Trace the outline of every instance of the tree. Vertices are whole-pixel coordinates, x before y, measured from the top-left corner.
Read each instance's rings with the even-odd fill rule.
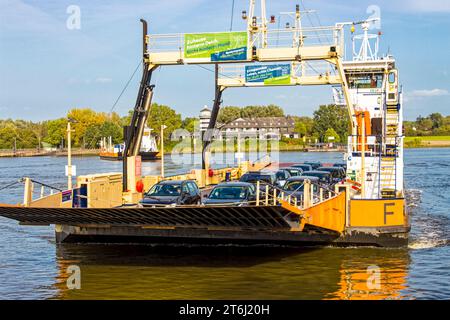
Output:
[[[199,128],[199,120],[198,118],[190,117],[186,117],[182,122],[182,128],[190,132],[190,133],[194,133],[197,129],[198,132]]]
[[[164,136],[165,141],[168,141],[172,132],[177,129],[181,127],[182,123],[181,116],[180,114],[176,113],[176,111],[168,106],[164,105],[160,105],[154,102],[151,107],[150,112],[147,123],[149,127],[154,129],[155,134],[159,137],[161,125],[165,125]]]
[[[333,128],[328,128],[325,133],[324,137],[325,141],[323,142],[333,142],[337,143],[341,142],[341,141],[340,137]],[[331,138],[333,139],[330,139]]]
[[[444,125],[444,117],[439,113],[433,113],[428,116],[432,123],[432,129],[437,129]]]
[[[61,144],[62,139],[65,139],[66,136],[67,120],[63,118],[58,118],[60,119],[50,120],[45,122],[45,125],[47,129],[47,135],[44,139],[44,141],[52,145],[53,146],[57,146]]]
[[[284,112],[282,108],[278,106],[271,104],[272,105],[264,106],[248,106],[244,107],[241,111],[241,117],[248,118],[272,117],[280,117],[284,116]]]
[[[312,118],[303,116],[304,117],[293,116],[292,118],[294,119],[295,123],[295,132],[299,133],[301,137],[302,136],[312,136],[313,120]]]
[[[221,108],[219,112],[217,121],[220,123],[228,123],[240,117],[241,115],[241,108],[233,106],[226,106],[222,108]]]
[[[319,137],[322,142],[325,138],[325,132],[330,128],[334,129],[339,136],[341,141],[345,141],[348,135],[349,127],[349,122],[347,110],[341,107],[334,105],[321,105],[318,110],[314,111],[314,123],[313,130]]]
[[[87,108],[81,109],[73,109],[69,111],[67,117],[74,120],[74,123],[72,124],[72,128],[74,131],[72,134],[72,138],[75,146],[81,146],[85,139],[83,139],[85,135],[86,131],[89,126],[94,125],[101,126],[106,120],[108,116],[104,113],[98,113],[91,109]]]

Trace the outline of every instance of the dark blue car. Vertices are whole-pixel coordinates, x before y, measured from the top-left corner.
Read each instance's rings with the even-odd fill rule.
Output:
[[[226,183],[221,183],[214,187],[208,196],[203,202],[206,205],[223,205],[228,204],[247,205],[251,202],[256,200],[256,194],[255,187],[252,183],[242,182],[224,182]]]
[[[191,180],[165,180],[154,185],[148,192],[144,194],[144,198],[138,203],[142,206],[178,205],[201,204],[201,196],[197,184]]]

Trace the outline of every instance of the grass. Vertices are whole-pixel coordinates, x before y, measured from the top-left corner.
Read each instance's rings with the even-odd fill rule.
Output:
[[[450,136],[417,136],[415,137],[405,137],[404,143],[407,148],[431,147],[450,147]]]
[[[405,137],[405,142],[412,141],[413,141],[416,139],[420,139],[423,141],[450,141],[450,136],[417,136],[413,137]]]

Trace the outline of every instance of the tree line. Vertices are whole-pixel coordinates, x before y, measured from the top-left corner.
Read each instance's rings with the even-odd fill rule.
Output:
[[[125,116],[114,113],[97,112],[88,108],[70,110],[64,118],[36,122],[10,119],[0,120],[0,149],[11,149],[15,147],[19,149],[50,147],[66,147],[66,131],[68,118],[73,119],[72,130],[72,143],[74,147],[89,148],[98,148],[101,138],[111,136],[114,143],[123,143],[123,126],[128,125],[131,118],[132,110]],[[349,133],[349,122],[347,108],[332,105],[322,105],[314,112],[312,117],[304,116],[291,116],[295,122],[294,132],[299,134],[301,138],[306,138],[312,141],[328,142],[328,137],[334,137],[334,142],[345,142]],[[164,140],[169,143],[171,134],[174,130],[182,128],[192,133],[198,129],[198,117],[188,117],[184,118],[172,108],[166,105],[153,103],[148,120],[148,126],[154,129],[155,136],[159,139],[161,125],[165,125]],[[426,117],[419,117],[414,121],[404,121],[405,132],[407,136],[442,135],[450,135],[450,116],[445,117],[438,113],[433,113]],[[231,106],[222,107],[218,116],[218,122],[225,124],[238,118],[257,117],[278,117],[285,116],[284,110],[280,106],[272,105],[264,106],[247,106],[243,107]]]
[[[439,113],[432,113],[425,117],[421,116],[417,117],[415,121],[404,121],[405,135],[408,136],[450,136],[450,116],[444,116]]]

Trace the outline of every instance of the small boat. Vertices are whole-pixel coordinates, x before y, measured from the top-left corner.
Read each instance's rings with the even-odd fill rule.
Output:
[[[152,129],[145,127],[143,135],[140,150],[141,161],[150,161],[160,159],[155,137],[151,133]],[[108,143],[104,137],[101,142],[101,151],[99,154],[101,160],[119,161],[123,161],[123,152],[125,148],[125,143],[112,145],[112,137],[109,137]]]

